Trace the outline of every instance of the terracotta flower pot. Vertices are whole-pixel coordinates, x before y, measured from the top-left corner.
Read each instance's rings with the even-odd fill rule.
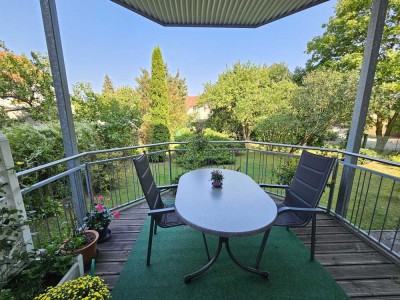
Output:
[[[222,180],[213,180],[212,183],[213,186],[217,188],[221,188],[223,184]]]
[[[93,230],[86,230],[84,235],[89,235],[94,236],[93,240],[87,245],[83,248],[73,251],[67,253],[77,254],[82,254],[83,258],[83,264],[85,265],[89,265],[93,259],[97,257],[97,242],[99,237],[99,233],[97,231]]]

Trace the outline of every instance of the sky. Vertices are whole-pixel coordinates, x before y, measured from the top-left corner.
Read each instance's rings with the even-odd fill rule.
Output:
[[[170,28],[159,25],[109,0],[56,0],[60,32],[69,87],[72,93],[72,86],[78,82],[89,82],[96,92],[100,92],[105,75],[108,74],[116,87],[126,85],[136,87],[135,78],[141,75],[141,69],[151,70],[151,55],[154,47],[159,46],[170,73],[174,75],[178,70],[181,77],[186,79],[189,96],[202,94],[204,82],[216,82],[218,75],[238,61],[245,62],[250,61],[256,64],[270,64],[284,62],[292,72],[296,66],[303,67],[310,56],[305,53],[307,43],[323,32],[322,24],[327,22],[334,14],[334,6],[337,0],[332,0],[255,29],[209,28]],[[15,53],[29,55],[30,51],[39,51],[44,55],[47,51],[39,0],[0,0],[0,40],[4,41],[9,49]]]

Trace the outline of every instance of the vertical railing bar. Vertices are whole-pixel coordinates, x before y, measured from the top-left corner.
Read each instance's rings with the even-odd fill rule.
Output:
[[[43,214],[48,233],[48,238],[52,238],[51,230],[50,227],[48,217],[46,210],[44,206],[41,206],[42,211],[43,209]],[[43,188],[45,187],[43,187],[39,189],[40,201],[41,205],[42,204],[44,203]]]
[[[113,173],[113,169],[112,164],[113,166],[113,161],[109,161],[105,166],[107,170],[106,172],[108,181],[105,182],[105,193],[108,193],[109,197],[111,200],[112,206],[114,206],[114,197],[115,199],[113,192],[114,178]]]
[[[356,205],[358,192],[360,184],[361,177],[362,173],[362,172],[360,169],[359,173],[357,185],[356,192],[354,198],[353,206],[351,216],[349,221],[351,222],[349,223],[353,223],[353,216],[355,211],[355,207]],[[342,216],[345,217],[347,216]]]
[[[172,150],[168,149],[168,156],[169,172],[169,183],[171,186],[173,178],[172,175],[172,160],[171,151]]]
[[[56,214],[55,218],[57,226],[59,233],[59,234],[61,233],[61,229],[58,216],[59,214],[58,215],[58,210],[56,210]],[[49,187],[50,194],[53,199],[55,199],[54,190],[53,192],[52,184],[50,184]],[[61,196],[61,198],[60,201],[62,198]]]
[[[332,174],[332,178],[331,180],[332,184],[330,187],[328,199],[327,208],[327,213],[330,214],[333,200],[334,192],[336,184],[338,170],[339,164],[337,159],[333,168]]]
[[[375,218],[375,214],[378,201],[380,194],[381,189],[383,180],[383,178],[381,175],[380,180],[380,181],[376,198],[372,214],[371,218],[370,227],[369,225],[368,235],[370,235],[371,230],[374,218]]]
[[[358,202],[356,216],[354,221],[354,225],[358,224],[357,223],[358,218],[360,210],[362,195],[363,197],[365,182],[366,178],[366,174],[367,174],[364,170],[363,172],[363,179],[361,187],[361,193],[360,191]]]
[[[127,172],[127,164],[126,166],[127,159],[125,159],[123,160],[124,172],[125,178],[125,182],[126,198],[127,196],[126,201],[123,202],[125,203],[122,203],[122,198],[119,204],[121,205],[122,204],[127,203],[129,200],[129,188]]]
[[[396,243],[397,234],[399,230],[400,226],[400,218],[399,216],[398,222],[395,233],[394,235],[392,244],[390,250],[393,251],[394,247],[394,246]]]
[[[361,225],[364,214],[366,204],[367,200],[367,197],[369,193],[369,190],[371,182],[372,173],[369,173],[369,178],[367,187],[364,199],[364,201],[362,209],[359,223],[359,227],[361,228]]]
[[[118,198],[116,199],[116,205],[122,201],[121,189],[120,176],[120,166],[121,162],[119,161],[117,161],[115,162],[116,166],[116,171],[115,171],[117,179],[116,178],[117,183],[116,188],[118,191]],[[115,204],[113,205],[114,207],[115,205]]]
[[[247,147],[246,152],[246,161],[245,170],[245,174],[248,175],[248,166],[249,154],[249,150]]]
[[[394,188],[396,181],[393,180],[392,190],[391,188],[391,190],[389,199],[385,214],[385,216],[383,222],[381,231],[379,239],[379,243],[381,240],[382,236],[385,224],[386,224],[386,221],[389,210],[389,208],[391,204]]]
[[[85,171],[86,177],[87,191],[89,199],[90,204],[92,207],[93,203],[93,199],[94,200],[92,192],[92,186],[90,176],[89,164],[87,163],[85,163]]]
[[[262,156],[260,151],[259,156],[260,158],[258,164],[258,174],[256,183],[257,182],[262,182],[262,176],[260,176],[261,172],[262,172],[261,169],[261,162],[263,162],[263,156]]]

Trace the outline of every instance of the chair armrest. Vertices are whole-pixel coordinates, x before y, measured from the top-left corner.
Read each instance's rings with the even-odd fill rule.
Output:
[[[156,187],[160,190],[170,189],[172,188],[176,188],[179,186],[176,184],[171,184],[173,185],[160,186]]]
[[[284,185],[272,184],[264,184],[262,183],[258,185],[261,187],[277,188],[279,188],[288,189],[289,187],[288,185]]]
[[[323,209],[319,208],[309,208],[291,207],[286,206],[278,208],[278,215],[285,213],[292,212],[304,212],[316,214],[317,213],[321,213],[325,212]]]
[[[162,214],[174,212],[175,211],[175,207],[166,207],[166,208],[150,210],[148,213],[149,216]]]

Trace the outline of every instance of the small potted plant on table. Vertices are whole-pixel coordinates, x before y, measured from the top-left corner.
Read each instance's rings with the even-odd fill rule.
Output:
[[[101,243],[107,240],[111,237],[111,231],[108,227],[114,218],[119,219],[120,217],[118,211],[113,211],[111,212],[109,208],[104,204],[105,200],[103,196],[97,196],[99,197],[94,197],[96,202],[93,205],[91,211],[87,213],[87,215],[84,219],[85,227],[90,230],[94,230],[98,232],[99,236],[98,243]]]
[[[217,170],[213,170],[211,173],[211,175],[212,185],[217,188],[221,188],[222,186],[224,177],[221,171]]]

